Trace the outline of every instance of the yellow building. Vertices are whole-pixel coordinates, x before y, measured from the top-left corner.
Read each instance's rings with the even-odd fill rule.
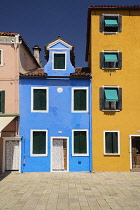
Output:
[[[86,59],[91,69],[92,75],[92,152],[93,160],[92,171],[121,171],[140,170],[140,32],[140,6],[119,6],[111,7],[99,6],[101,7],[93,6],[88,9],[87,34],[87,44]]]

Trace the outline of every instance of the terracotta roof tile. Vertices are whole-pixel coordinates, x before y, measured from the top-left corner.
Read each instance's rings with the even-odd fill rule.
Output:
[[[76,68],[75,69],[75,73],[71,73],[70,76],[75,77],[91,77],[90,68],[88,67],[78,67]]]
[[[114,8],[125,9],[140,9],[140,5],[136,5],[132,4],[133,5],[126,5],[128,4],[124,5],[115,5],[111,4],[113,5],[99,5],[88,7],[91,9],[111,9],[109,8],[114,9],[112,8],[116,9]]]
[[[38,69],[34,69],[24,73],[20,73],[20,77],[47,77],[47,75],[48,74],[44,73],[44,69],[42,68],[36,68]]]
[[[0,32],[0,36],[13,36],[18,35],[18,33],[6,32]],[[20,34],[19,33],[19,35],[20,35]]]

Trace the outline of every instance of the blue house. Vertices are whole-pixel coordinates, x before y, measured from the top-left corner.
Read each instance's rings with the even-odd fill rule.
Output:
[[[47,62],[43,70],[42,68],[29,71],[24,74],[20,74],[20,134],[22,137],[21,162],[21,172],[38,172],[61,171],[91,171],[91,103],[90,99],[91,83],[91,76],[88,68],[75,68],[74,47],[60,37],[59,38],[45,46],[45,53]]]

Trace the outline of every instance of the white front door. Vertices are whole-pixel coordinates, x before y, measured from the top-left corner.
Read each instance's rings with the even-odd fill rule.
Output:
[[[67,171],[67,139],[65,139],[53,138],[52,141],[52,171]]]
[[[17,140],[6,140],[5,143],[5,170],[19,170],[19,141]]]

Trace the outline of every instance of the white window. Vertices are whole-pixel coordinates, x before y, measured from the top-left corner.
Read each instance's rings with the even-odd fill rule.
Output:
[[[75,129],[77,130],[72,130],[72,155],[75,156],[89,156],[89,148],[88,143],[89,145],[88,134],[88,130],[86,129]]]
[[[122,88],[121,88],[118,86],[104,86],[100,88],[100,110],[103,111],[121,111],[122,109]]]
[[[73,87],[72,90],[72,112],[78,112],[76,113],[83,112],[81,113],[88,112],[88,87]]]
[[[102,51],[104,52],[100,52],[100,68],[103,69],[121,69],[122,67],[122,53],[118,51]]]
[[[31,112],[48,112],[48,87],[31,87]]]
[[[61,53],[63,52],[54,52],[53,55],[53,70],[66,70],[66,53],[65,52]]]
[[[4,50],[0,49],[0,66],[3,66],[3,51]]]
[[[111,33],[120,33],[122,30],[122,16],[121,16],[118,14],[103,14],[100,18],[100,32],[106,33],[110,34],[109,33],[113,34]]]
[[[48,131],[46,130],[31,130],[30,137],[31,141],[30,139],[30,155],[33,156],[47,156],[48,154]]]
[[[118,131],[104,131],[104,154],[107,155],[120,155],[120,132]]]

